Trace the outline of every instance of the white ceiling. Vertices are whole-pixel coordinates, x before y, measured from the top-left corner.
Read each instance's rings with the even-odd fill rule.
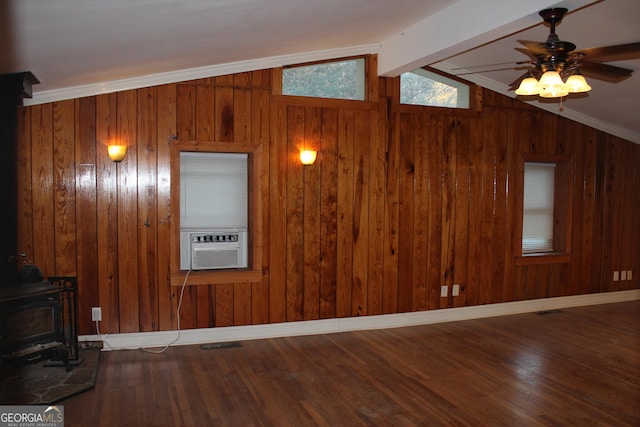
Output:
[[[4,50],[0,58],[0,74],[30,70],[42,82],[34,87],[34,98],[24,102],[28,105],[127,89],[317,60],[369,53],[379,54],[379,75],[391,76],[427,65],[456,74],[480,70],[475,66],[528,59],[516,50],[518,39],[544,41],[549,33],[536,12],[551,6],[567,7],[571,12],[557,29],[558,35],[582,48],[640,42],[640,1],[636,0],[432,0],[17,0],[2,0],[0,4],[0,42]],[[556,104],[533,104],[640,144],[640,59],[611,64],[635,70],[631,78],[616,84],[589,80],[593,90],[583,99],[566,99],[562,113]],[[523,72],[516,70],[463,75],[467,80],[511,96],[507,86]]]

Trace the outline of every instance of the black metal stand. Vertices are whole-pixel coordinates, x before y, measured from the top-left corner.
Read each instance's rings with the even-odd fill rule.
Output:
[[[53,285],[62,288],[60,295],[60,304],[63,306],[61,312],[64,335],[64,341],[68,354],[67,360],[63,357],[60,362],[52,362],[44,365],[53,367],[62,366],[66,366],[68,371],[71,367],[80,365],[84,360],[79,356],[78,335],[77,281],[76,277],[68,276],[51,276],[47,280]]]

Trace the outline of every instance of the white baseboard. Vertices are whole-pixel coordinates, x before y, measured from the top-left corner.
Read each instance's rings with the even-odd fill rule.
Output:
[[[92,335],[79,336],[79,341],[104,341],[104,350],[113,350],[160,347],[170,345],[187,345],[295,336],[402,327],[484,318],[582,306],[612,303],[636,300],[640,299],[640,289],[633,290],[530,300],[514,302],[395,314],[303,321],[269,324],[198,329],[150,332]]]

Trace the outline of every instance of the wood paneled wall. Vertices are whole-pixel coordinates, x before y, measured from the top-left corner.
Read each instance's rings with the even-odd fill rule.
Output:
[[[71,275],[79,277],[80,334],[94,333],[89,308],[101,305],[103,312],[102,332],[111,333],[175,329],[180,287],[171,286],[170,139],[262,144],[262,282],[190,286],[185,289],[181,310],[182,329],[406,312],[640,288],[640,146],[486,90],[481,91],[482,110],[474,112],[406,106],[397,104],[397,80],[380,78],[372,100],[365,102],[283,97],[272,93],[272,77],[279,70],[264,70],[27,107],[20,110],[19,181],[19,250],[30,254],[46,275]],[[518,216],[518,157],[524,153],[567,154],[573,164],[570,259],[563,263],[517,264],[514,237]],[[130,147],[125,160],[117,165],[106,156],[106,143],[119,138]],[[320,153],[314,166],[301,166],[296,156],[302,145],[315,147]],[[460,296],[440,298],[440,285],[461,284]],[[613,281],[613,270],[633,270],[633,280]]]

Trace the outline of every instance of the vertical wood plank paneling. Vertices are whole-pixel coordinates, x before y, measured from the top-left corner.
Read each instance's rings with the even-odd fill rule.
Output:
[[[251,138],[251,109],[252,105],[251,100],[251,73],[240,73],[233,75],[233,136],[233,142],[249,142]],[[252,298],[253,300],[251,285],[244,283],[234,284],[234,325],[247,325],[253,323],[252,318]]]
[[[386,124],[387,118],[387,105],[383,97],[378,101],[378,111],[371,113],[371,126],[369,162],[369,179],[370,183],[369,200],[369,243],[368,254],[367,311],[368,315],[378,315],[383,313],[384,255],[384,224],[385,202],[385,169],[386,140],[388,133]]]
[[[166,330],[177,327],[175,312],[181,287],[171,287],[170,273],[177,249],[171,246],[171,196],[169,139],[256,143],[260,145],[262,205],[255,208],[263,223],[255,236],[264,246],[252,258],[263,270],[262,282],[191,286],[185,289],[180,325],[183,329],[389,313],[638,288],[640,227],[634,223],[640,204],[637,188],[640,150],[631,143],[483,90],[484,107],[476,116],[431,108],[398,106],[396,79],[381,79],[376,90],[391,97],[363,103],[272,96],[274,70],[263,70],[36,106],[20,109],[18,167],[19,250],[29,253],[46,274],[78,274],[82,333],[93,333],[88,310],[97,304],[103,308],[102,333]],[[567,155],[573,163],[573,196],[567,199],[571,217],[571,255],[569,263],[514,265],[519,249],[519,160],[522,153]],[[106,144],[120,138],[130,146],[126,159],[118,165],[106,158]],[[320,156],[314,166],[302,167],[297,156],[302,143],[315,144]],[[462,284],[460,297],[440,298],[440,285]],[[613,271],[634,271],[634,279],[613,281]]]
[[[138,238],[138,212],[137,200],[138,196],[137,185],[137,147],[130,147],[124,160],[117,165],[118,225],[118,248],[119,308],[120,332],[139,332],[139,300],[138,265],[139,261]],[[137,94],[135,90],[117,93],[117,138],[124,143],[130,145],[137,141]]]
[[[617,153],[618,147],[610,143],[610,138],[606,137],[607,145],[604,155],[605,166],[604,197],[603,230],[603,247],[602,245],[603,264],[602,273],[604,278],[603,282],[608,284],[608,288],[615,290],[619,290],[619,281],[613,281],[613,271],[619,271],[619,252],[617,244],[619,236],[615,234],[618,209],[616,197],[617,169],[621,166],[616,163]]]
[[[77,238],[75,226],[76,220],[75,156],[74,152],[75,144],[74,137],[75,123],[74,100],[55,102],[53,108],[53,164],[54,198],[55,244],[54,248],[55,260],[55,268],[52,275],[69,276],[76,276],[76,263],[77,257],[76,244]]]
[[[468,243],[469,247],[468,252],[468,277],[463,291],[467,305],[476,305],[480,303],[480,272],[483,267],[481,262],[482,252],[482,238],[481,234],[482,222],[482,194],[484,180],[482,176],[483,170],[483,148],[482,127],[481,120],[471,120],[471,126],[469,148],[469,204]]]
[[[493,253],[490,283],[491,289],[489,302],[494,303],[505,302],[505,272],[504,267],[507,261],[506,254],[507,247],[512,246],[510,230],[506,228],[507,222],[507,185],[508,165],[509,117],[509,112],[499,110],[496,114],[494,137],[495,150],[494,155],[495,166],[493,228],[493,241],[490,249]]]
[[[53,104],[46,104],[36,108],[32,117],[32,155],[33,162],[31,171],[34,191],[32,196],[33,210],[33,252],[31,256],[45,275],[51,275],[55,270],[55,218],[54,207],[55,209],[53,166]]]
[[[262,230],[259,230],[260,236],[255,236],[262,241],[262,253],[255,254],[261,264],[260,268],[264,273],[269,271],[269,249],[270,245],[269,234],[270,222],[269,209],[269,197],[270,189],[269,185],[270,167],[269,159],[270,145],[270,93],[268,88],[271,76],[269,70],[253,71],[252,76],[253,89],[251,96],[251,129],[250,142],[259,144],[263,147],[262,164],[262,177],[258,178],[262,186],[262,205],[254,207],[257,217],[262,217]],[[262,282],[251,284],[252,317],[252,324],[258,324],[269,323],[269,275],[265,274]]]
[[[443,191],[442,181],[443,171],[443,151],[444,147],[443,134],[443,116],[433,116],[431,120],[429,139],[428,179],[429,183],[428,212],[428,246],[427,279],[428,292],[427,297],[427,309],[436,309],[447,303],[441,299],[442,262],[443,255],[442,246],[442,239],[443,221],[442,217]]]
[[[116,166],[108,157],[106,147],[110,141],[117,139],[117,105],[116,94],[97,96],[96,101],[96,141],[97,193],[97,241],[101,256],[98,257],[98,293],[102,314],[101,333],[120,333],[119,306],[119,299],[118,295],[119,287],[118,264],[118,194]]]
[[[215,110],[215,117],[214,138],[216,141],[231,142],[235,141],[234,130],[235,126],[234,103],[233,75],[227,75],[225,76],[219,76],[214,78],[216,87],[214,100]]]
[[[457,119],[457,132],[458,132],[456,148],[456,176],[454,193],[455,197],[455,210],[456,214],[455,229],[455,243],[453,283],[459,285],[459,296],[452,296],[452,305],[456,307],[466,306],[465,291],[468,280],[469,252],[469,223],[470,219],[469,210],[471,195],[469,191],[470,185],[469,160],[469,147],[471,136],[471,130],[468,120]]]
[[[415,186],[414,191],[415,205],[413,239],[413,271],[412,276],[413,280],[412,311],[428,310],[428,263],[430,230],[429,229],[429,164],[430,154],[429,149],[430,143],[429,136],[431,121],[426,115],[420,115],[416,121],[415,140]]]
[[[352,289],[351,284],[353,268],[353,201],[353,189],[354,175],[353,171],[354,153],[355,125],[354,110],[340,109],[338,117],[338,166],[337,209],[337,262],[336,285],[336,317],[346,317],[351,315],[352,299],[351,293]]]
[[[619,187],[621,191],[619,193],[620,214],[617,220],[620,239],[620,266],[622,272],[627,272],[632,269],[633,261],[632,249],[634,248],[633,233],[638,217],[634,218],[633,213],[634,199],[639,191],[640,193],[640,187],[632,188],[634,174],[632,169],[637,168],[637,163],[633,163],[624,159],[634,159],[633,152],[635,148],[630,145],[625,145],[621,144],[622,141],[616,140],[616,144],[621,146],[620,155],[616,160],[621,166],[619,173]],[[622,290],[633,289],[633,283],[627,276],[624,281],[620,281]],[[636,252],[636,258],[640,257]],[[625,275],[621,273],[623,279]]]
[[[516,110],[509,110],[506,146],[502,149],[505,156],[504,185],[504,228],[505,232],[504,237],[503,273],[501,279],[503,283],[503,302],[510,302],[515,300],[516,279],[515,274],[515,258],[521,254],[521,245],[518,240],[520,239],[521,221],[520,200],[517,196],[517,184],[521,176],[519,164],[520,154],[517,148],[521,134],[516,127],[521,114]]]
[[[320,318],[336,318],[336,292],[338,227],[337,222],[338,186],[338,130],[337,126],[338,120],[338,110],[334,108],[323,108],[322,115],[321,141],[319,154],[321,163],[320,184],[321,201],[320,214],[320,278],[319,301]]]
[[[321,226],[321,186],[320,177],[322,164],[318,160],[312,165],[302,167],[303,181],[303,283],[303,320],[311,320],[320,318],[320,309],[319,305],[320,295],[320,244],[321,238],[320,234]],[[303,148],[311,148],[318,151],[321,139],[322,119],[322,109],[313,107],[305,107],[304,114],[304,127]]]
[[[286,233],[286,317],[287,321],[294,321],[303,320],[304,316],[304,206],[303,167],[299,161],[297,154],[304,145],[304,132],[305,112],[304,107],[297,107],[289,106],[287,112],[287,126],[288,130],[287,143],[287,164]]]
[[[98,277],[97,207],[96,142],[96,97],[85,97],[75,101],[75,156],[76,170],[75,181],[76,203],[76,221],[81,221],[82,227],[76,227],[77,243],[76,241],[77,259],[78,307],[79,333],[84,335],[94,333],[90,318],[91,307],[100,305],[97,283]]]
[[[386,187],[384,221],[384,247],[383,258],[384,262],[383,303],[383,314],[396,313],[398,309],[398,260],[399,218],[399,186],[400,138],[399,113],[394,113],[387,105],[388,121],[388,129],[385,183]]]
[[[444,308],[452,306],[452,290],[455,268],[455,238],[456,216],[456,193],[455,184],[457,176],[457,153],[456,149],[457,141],[457,126],[456,119],[447,117],[442,120],[443,135],[441,187],[442,188],[441,201],[441,216],[442,220],[440,244],[441,257],[440,276],[440,285],[448,286],[447,298],[440,298],[440,307]]]
[[[157,227],[158,221],[157,214],[158,210],[157,203],[158,198],[157,189],[157,137],[156,118],[158,113],[157,96],[157,88],[147,88],[138,90],[137,97],[137,141],[136,145],[137,161],[138,225],[138,236],[139,266],[138,273],[139,295],[139,326],[141,331],[153,331],[158,329],[159,318],[158,305],[158,285],[159,281],[156,275],[158,270],[157,262],[158,242]]]
[[[213,85],[213,79],[202,79],[191,89],[195,91],[195,100],[194,109],[195,119],[193,129],[194,135],[192,139],[202,141],[211,141],[215,140],[214,128],[216,124],[215,112],[214,108],[215,88]]]
[[[356,316],[368,314],[368,305],[367,298],[368,294],[369,238],[369,194],[370,190],[369,177],[371,127],[370,122],[370,112],[358,110],[355,113],[354,168],[353,226],[352,230],[353,248],[353,264],[351,313]]]
[[[252,119],[252,95],[253,91],[251,89],[252,73],[240,73],[233,75],[233,116],[234,136],[233,141],[238,142],[249,142],[252,135],[251,127]]]
[[[399,119],[399,142],[400,146],[399,167],[399,190],[398,265],[398,285],[397,302],[398,312],[408,312],[412,310],[413,284],[412,274],[413,270],[414,210],[415,146],[416,142],[413,131],[416,119],[415,115],[402,113]]]
[[[270,215],[269,220],[269,319],[271,323],[286,321],[286,258],[281,255],[286,249],[286,198],[287,182],[286,178],[287,164],[287,120],[286,107],[282,104],[275,104],[272,109],[272,143],[269,156],[270,181],[269,186],[270,191],[269,208]]]
[[[596,206],[595,196],[596,192],[596,143],[595,139],[596,131],[587,127],[583,132],[583,139],[576,142],[576,148],[580,147],[580,154],[575,161],[581,163],[582,174],[576,172],[576,189],[582,192],[581,208],[574,209],[574,217],[582,223],[581,232],[577,236],[582,240],[571,248],[580,251],[580,258],[574,264],[578,266],[580,274],[571,279],[577,283],[580,294],[587,294],[592,286],[591,283],[598,279],[591,275],[590,267],[594,246],[594,226]]]
[[[190,84],[179,84],[177,87],[177,96],[176,100],[177,108],[177,139],[182,140],[196,140],[196,118],[197,114],[206,114],[202,112],[197,113],[196,102],[197,94],[197,90],[195,86]]]
[[[157,102],[158,106],[156,124],[157,150],[157,214],[158,222],[157,227],[158,255],[157,253],[158,303],[159,320],[158,325],[159,331],[177,328],[176,307],[177,302],[176,291],[170,286],[171,245],[171,235],[170,194],[171,190],[170,167],[170,142],[176,133],[177,105],[177,85],[163,85],[158,87],[157,94]]]

